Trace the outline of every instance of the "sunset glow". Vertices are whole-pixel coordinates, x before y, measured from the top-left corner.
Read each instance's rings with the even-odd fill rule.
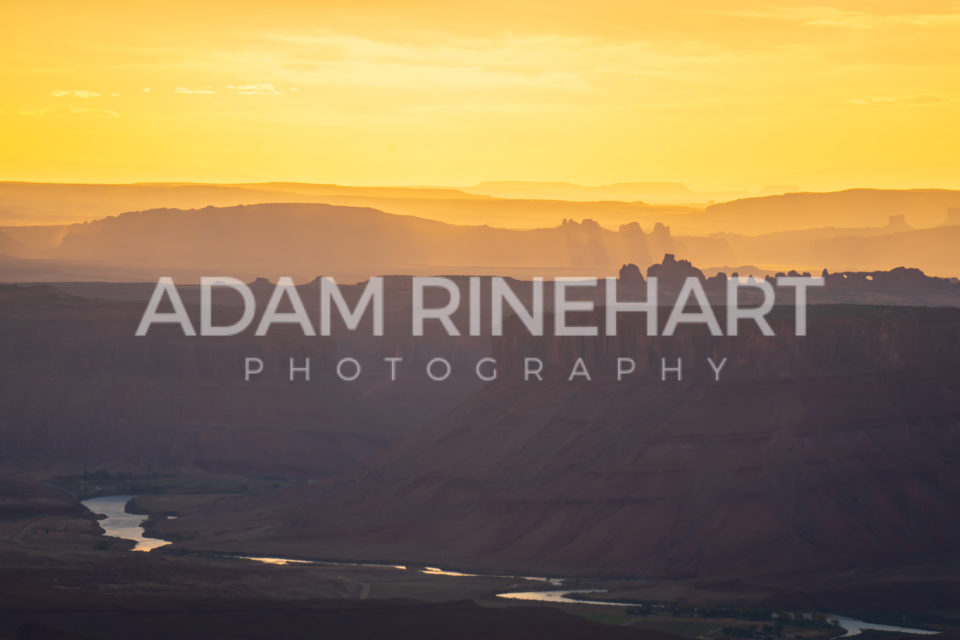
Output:
[[[678,181],[699,189],[757,189],[773,183],[820,190],[854,186],[960,188],[956,157],[960,142],[960,10],[953,2],[835,2],[820,7],[801,2],[678,2],[463,4],[436,2],[306,3],[281,0],[264,12],[245,2],[165,3],[161,12],[151,5],[115,1],[7,3],[0,29],[0,179],[94,182],[291,180],[346,184],[466,185],[485,180],[561,180],[590,184],[633,181]]]

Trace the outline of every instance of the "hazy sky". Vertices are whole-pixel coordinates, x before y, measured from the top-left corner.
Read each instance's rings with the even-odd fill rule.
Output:
[[[960,3],[935,1],[763,2],[682,1],[453,3],[448,1],[258,2],[76,2],[4,2],[0,32],[0,179],[74,181],[190,180],[195,181],[293,180],[355,184],[465,184],[494,179],[564,180],[592,184],[622,181],[682,181],[694,188],[755,188],[768,184],[794,184],[815,190],[852,186],[960,186]]]

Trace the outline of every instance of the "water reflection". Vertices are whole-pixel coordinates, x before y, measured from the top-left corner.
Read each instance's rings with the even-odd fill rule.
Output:
[[[567,597],[571,594],[600,593],[606,592],[606,589],[579,589],[574,590],[533,591],[527,592],[510,592],[497,594],[497,597],[508,599],[570,604],[585,604],[607,606],[632,606],[628,603],[623,603]]]
[[[459,577],[478,577],[478,574],[466,573],[441,569],[436,567],[432,567],[426,566],[419,572],[426,575],[435,575]]]
[[[240,559],[249,560],[262,563],[283,566],[293,564],[314,564],[312,561],[278,557],[248,556],[232,556]]]
[[[404,565],[399,565],[376,563],[357,563],[313,560],[309,560],[277,557],[246,555],[230,555],[224,557],[247,560],[268,564],[277,565],[303,564],[310,565],[327,566],[387,569],[403,571],[408,568]]]
[[[105,535],[134,541],[136,545],[133,550],[148,552],[156,548],[171,544],[168,540],[144,537],[142,525],[148,516],[126,513],[125,508],[126,504],[136,496],[130,495],[116,495],[89,499],[81,502],[94,514],[107,516],[98,522],[105,531]]]

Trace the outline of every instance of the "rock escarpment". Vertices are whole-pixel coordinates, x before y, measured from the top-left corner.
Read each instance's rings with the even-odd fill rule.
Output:
[[[709,354],[731,358],[719,383],[705,366],[679,383],[641,374],[619,383],[609,374],[571,383],[557,377],[524,384],[506,375],[361,470],[333,482],[292,491],[283,502],[231,504],[254,523],[276,523],[269,544],[354,558],[380,558],[495,569],[506,568],[561,574],[712,576],[871,566],[893,567],[913,559],[955,557],[960,528],[960,311],[945,309],[822,307],[811,311],[809,337],[764,338],[757,335],[717,339],[689,330],[672,339],[648,338],[635,328],[615,338],[537,339],[512,331],[499,342],[495,353],[503,364],[534,350],[551,370],[565,370],[571,357],[582,356],[600,372],[603,358],[626,351],[698,360]],[[203,528],[238,526],[237,512],[226,512],[192,522],[189,514],[174,525],[187,534],[187,547],[232,543],[206,537]],[[256,544],[239,532],[233,543]]]

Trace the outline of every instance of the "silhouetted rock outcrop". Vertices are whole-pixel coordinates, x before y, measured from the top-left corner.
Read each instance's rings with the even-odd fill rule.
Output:
[[[645,280],[638,266],[631,263],[622,266],[619,272],[618,279],[625,283],[638,284],[643,284]]]
[[[697,278],[701,280],[705,280],[705,276],[701,270],[693,266],[691,262],[685,259],[677,260],[673,254],[666,253],[661,263],[651,265],[647,270],[647,277],[657,277],[660,282],[667,286],[676,287],[682,286],[686,278],[691,277]]]

